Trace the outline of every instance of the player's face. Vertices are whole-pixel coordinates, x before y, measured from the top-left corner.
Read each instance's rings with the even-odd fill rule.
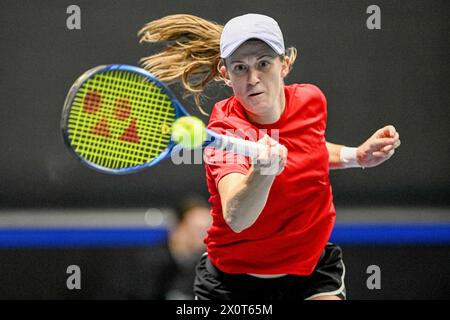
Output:
[[[273,113],[273,108],[281,108],[278,110],[283,110],[284,106],[284,83],[283,79],[287,75],[289,67],[286,59],[282,60],[279,55],[275,52],[264,42],[257,40],[249,40],[239,47],[230,57],[226,59],[226,66],[221,71],[225,78],[228,85],[232,87],[235,96],[243,106],[250,117],[261,118],[269,114]]]

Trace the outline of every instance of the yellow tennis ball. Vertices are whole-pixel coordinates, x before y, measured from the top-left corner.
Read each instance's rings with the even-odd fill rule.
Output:
[[[199,119],[195,117],[191,116],[186,116],[178,118],[173,124],[172,127],[172,140],[186,148],[196,148],[202,145],[206,138],[207,137],[206,130],[204,123]]]

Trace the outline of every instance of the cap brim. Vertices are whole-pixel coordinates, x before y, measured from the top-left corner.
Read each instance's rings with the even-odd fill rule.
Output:
[[[228,48],[227,48],[226,52],[222,55],[221,54],[221,58],[225,59],[227,58],[235,52],[242,44],[251,39],[256,39],[261,41],[268,45],[268,46],[278,54],[283,54],[283,52],[280,53],[278,48],[274,48],[272,44],[263,39],[262,39],[257,36],[252,36],[245,38],[238,41]]]

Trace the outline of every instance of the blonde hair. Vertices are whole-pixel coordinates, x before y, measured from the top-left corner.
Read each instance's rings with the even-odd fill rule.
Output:
[[[142,66],[163,81],[169,83],[179,80],[187,92],[193,95],[196,105],[203,114],[208,115],[202,108],[201,100],[205,87],[212,81],[224,81],[219,71],[222,60],[220,56],[220,37],[223,29],[222,25],[189,14],[178,14],[164,17],[147,23],[138,33],[140,43],[154,43],[166,41],[171,42],[165,49],[160,52],[141,59]],[[297,51],[293,46],[287,49],[286,54],[289,58],[291,69],[297,55]]]

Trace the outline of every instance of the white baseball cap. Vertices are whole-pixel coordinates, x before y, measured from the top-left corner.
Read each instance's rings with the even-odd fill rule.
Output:
[[[285,53],[285,49],[283,37],[281,30],[277,22],[272,18],[268,16],[259,14],[246,14],[244,15],[238,16],[228,21],[225,25],[221,35],[220,46],[221,58],[227,58],[242,44],[247,40],[255,38],[263,41],[273,49],[277,53],[281,55]]]

